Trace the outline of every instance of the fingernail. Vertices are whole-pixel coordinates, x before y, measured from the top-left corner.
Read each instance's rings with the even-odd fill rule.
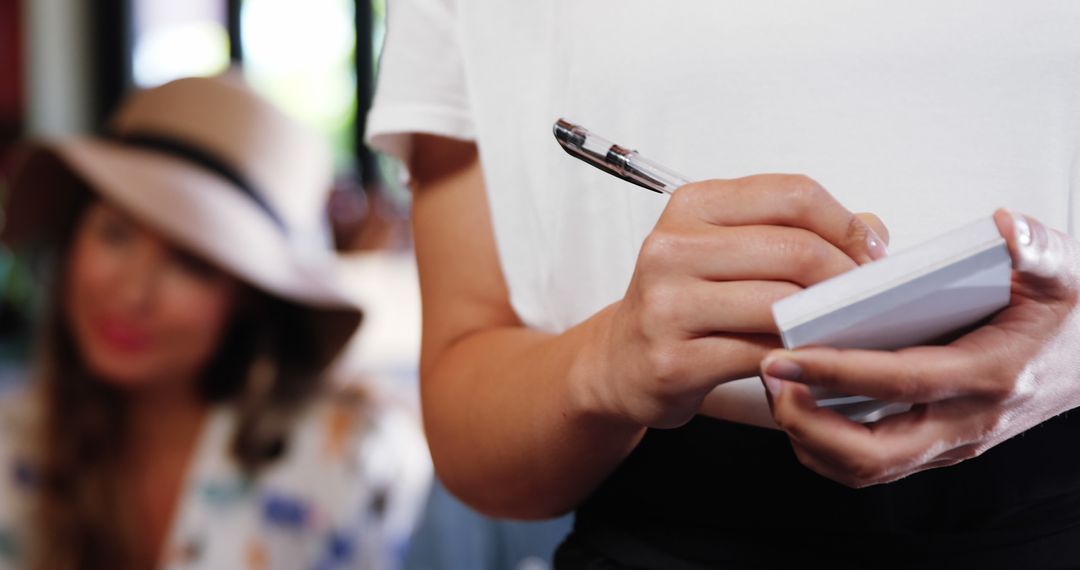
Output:
[[[873,232],[869,232],[866,242],[869,256],[875,261],[884,258],[888,255],[888,249],[884,242],[877,236]]]
[[[774,400],[779,397],[783,389],[783,382],[769,375],[763,375],[763,381],[767,389],[774,399]]]
[[[793,361],[781,358],[767,361],[763,371],[766,375],[785,380],[795,381],[801,377],[803,371],[801,367]]]
[[[1010,212],[1013,217],[1015,231],[1018,242],[1021,246],[1027,246],[1031,244],[1033,240],[1031,227],[1027,221],[1023,216],[1016,213]]]

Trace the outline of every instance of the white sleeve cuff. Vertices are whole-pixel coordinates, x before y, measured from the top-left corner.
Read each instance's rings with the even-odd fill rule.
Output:
[[[412,144],[412,134],[431,134],[461,140],[470,141],[475,139],[475,130],[471,115],[468,111],[436,106],[417,104],[395,104],[375,107],[369,115],[365,139],[371,148],[394,157],[408,165]]]

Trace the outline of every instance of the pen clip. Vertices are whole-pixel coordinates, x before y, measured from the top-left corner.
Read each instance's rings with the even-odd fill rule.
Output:
[[[637,152],[619,146],[596,135],[581,127],[560,118],[553,126],[554,136],[565,151],[572,156],[612,175],[654,192],[664,193],[663,186],[632,167],[629,158]]]

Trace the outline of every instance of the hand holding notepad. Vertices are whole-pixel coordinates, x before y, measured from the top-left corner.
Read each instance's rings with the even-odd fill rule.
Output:
[[[811,345],[886,350],[931,342],[947,334],[964,329],[1007,305],[1009,300],[1011,271],[1010,254],[991,217],[986,218],[908,251],[849,271],[780,301],[773,306],[773,315],[786,349]],[[554,136],[567,153],[599,169],[655,192],[667,194],[688,183],[687,179],[625,147],[620,146],[562,118],[553,125]],[[856,421],[872,421],[890,413],[909,409],[907,404],[889,404],[864,397],[830,393],[820,389],[813,390],[820,406],[830,407]]]
[[[832,347],[888,350],[927,343],[972,326],[1007,305],[1010,297],[1012,265],[1008,249],[992,218],[988,216],[906,251],[858,268],[808,288],[773,305],[773,313],[785,347],[791,349],[811,345],[823,345]],[[909,405],[887,403],[860,396],[851,396],[815,389],[814,394],[820,406],[830,407],[856,421],[873,421],[891,413],[906,410]]]

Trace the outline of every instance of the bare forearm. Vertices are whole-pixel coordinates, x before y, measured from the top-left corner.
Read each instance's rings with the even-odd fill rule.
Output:
[[[610,317],[610,308],[558,336],[516,327],[490,329],[469,335],[450,346],[426,369],[423,384],[426,427],[436,467],[446,486],[472,506],[488,514],[520,518],[537,518],[558,515],[575,507],[628,455],[644,433],[644,428],[597,410],[584,387],[589,375],[605,373],[592,356],[603,339],[603,321]]]
[[[717,385],[755,374],[765,353],[780,345],[769,308],[774,301],[873,258],[871,245],[880,243],[869,227],[807,177],[772,175],[688,185],[677,191],[642,247],[624,298],[571,329],[554,336],[530,330],[514,310],[498,253],[478,150],[470,143],[432,137],[416,137],[413,166],[413,215],[424,315],[424,342],[421,367],[426,426],[437,470],[449,488],[473,506],[489,513],[524,518],[549,516],[569,510],[586,498],[627,456],[644,434],[644,427],[674,428],[692,419]],[[740,399],[704,410],[749,421],[752,409]],[[760,408],[760,394],[748,399]]]

